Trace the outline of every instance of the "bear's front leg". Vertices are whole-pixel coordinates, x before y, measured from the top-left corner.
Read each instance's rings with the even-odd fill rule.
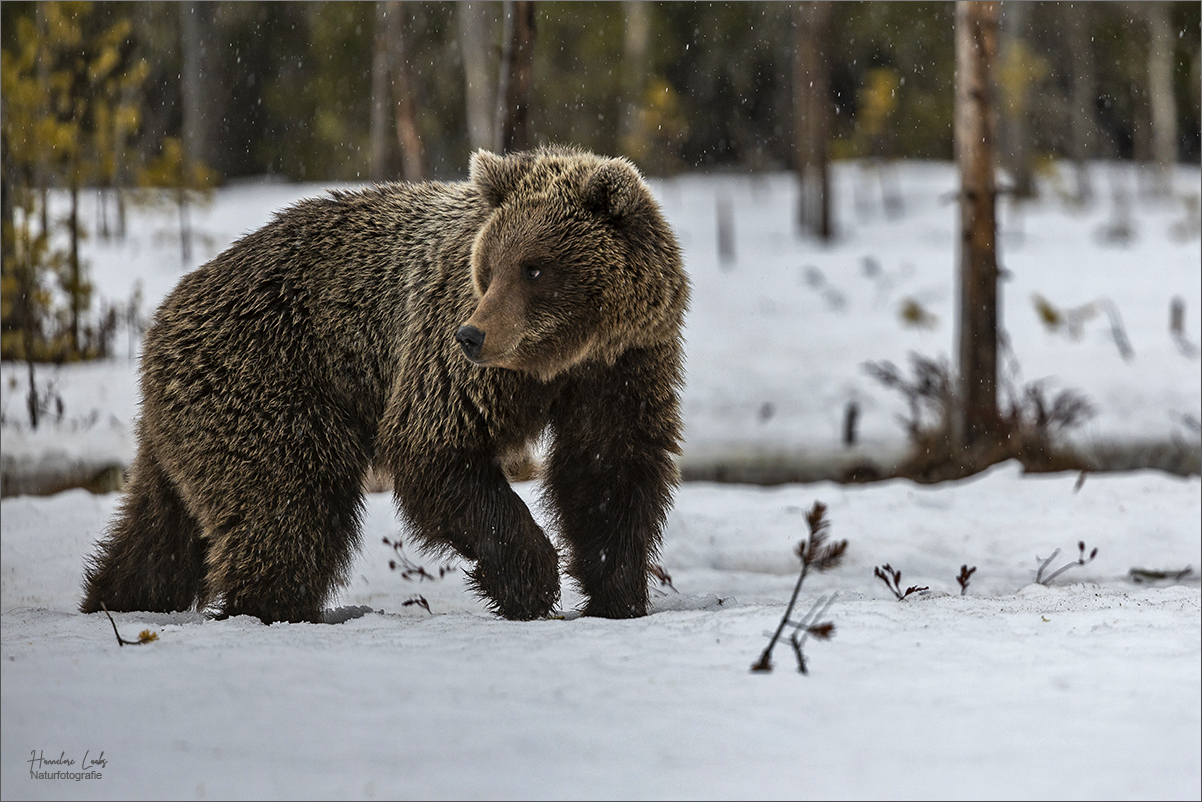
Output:
[[[549,615],[560,597],[558,553],[533,518],[525,504],[510,487],[496,458],[490,455],[432,454],[424,451],[422,459],[406,461],[401,469],[393,468],[394,494],[403,514],[418,539],[428,547],[445,550],[448,546],[476,564],[469,574],[471,584],[497,614],[512,620],[531,620]]]
[[[568,569],[589,598],[583,614],[613,618],[638,617],[647,613],[649,568],[657,553],[679,475],[672,454],[678,453],[681,427],[678,397],[680,366],[678,347],[671,343],[656,349],[639,349],[626,353],[614,367],[590,366],[561,396],[552,411],[553,442],[546,466],[546,489],[561,532],[572,550]]]

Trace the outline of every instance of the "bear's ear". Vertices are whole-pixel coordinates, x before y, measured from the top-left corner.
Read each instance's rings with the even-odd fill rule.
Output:
[[[506,196],[512,192],[530,169],[531,161],[525,154],[506,157],[500,156],[482,149],[474,152],[470,160],[469,180],[478,187],[486,200],[493,207],[499,206]]]
[[[582,194],[583,202],[586,208],[619,224],[629,221],[645,208],[648,198],[646,186],[634,165],[625,159],[615,158],[604,161],[586,180]]]

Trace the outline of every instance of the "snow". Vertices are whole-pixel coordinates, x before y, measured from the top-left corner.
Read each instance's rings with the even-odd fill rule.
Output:
[[[496,619],[465,591],[459,570],[435,581],[406,581],[387,567],[397,527],[387,495],[370,495],[362,552],[328,625],[262,625],[251,619],[205,620],[198,614],[115,614],[125,639],[147,628],[160,636],[152,643],[120,648],[104,615],[75,614],[81,557],[110,517],[118,497],[75,492],[3,500],[2,780],[4,798],[790,798],[1197,798],[1201,790],[1200,480],[1152,472],[1089,475],[1078,491],[1074,474],[1026,475],[1008,463],[969,480],[926,487],[899,480],[855,486],[824,482],[767,488],[687,482],[669,519],[662,559],[674,586],[657,589],[653,615],[630,622],[566,617],[520,624]],[[805,531],[803,515],[816,499],[827,503],[833,538],[850,541],[843,566],[805,579],[800,610],[837,591],[827,617],[837,628],[831,641],[806,643],[808,675],[798,674],[789,645],[777,645],[770,675],[749,672],[781,616],[799,568],[792,550]],[[87,749],[108,761],[99,781],[30,780],[30,752],[81,759]],[[1095,560],[1064,573],[1048,587],[1032,583],[1038,558],[1064,548],[1054,567],[1075,557],[1078,537],[1099,550]],[[929,593],[898,602],[872,573],[886,561],[902,572],[902,584],[929,585]],[[1129,569],[1180,570],[1195,569],[1184,581],[1133,582]],[[963,597],[954,579],[962,564],[978,566]],[[434,613],[404,602],[420,592]],[[533,502],[537,487],[525,483],[518,491]],[[580,599],[568,586],[565,610]]]
[[[821,481],[765,486],[685,482],[669,518],[660,562],[672,581],[655,589],[653,614],[631,622],[580,618],[576,589],[565,583],[562,618],[522,623],[498,620],[465,590],[459,564],[438,580],[407,580],[388,566],[399,531],[390,496],[369,493],[361,554],[325,625],[266,625],[244,618],[213,622],[198,614],[115,613],[123,638],[150,629],[157,641],[121,648],[104,614],[78,615],[82,561],[114,512],[119,497],[76,491],[0,501],[0,797],[9,798],[1030,798],[1200,798],[1202,790],[1202,480],[1154,470],[1029,475],[1007,462],[969,479],[928,486],[897,479],[857,486]],[[825,463],[888,458],[904,447],[901,401],[864,374],[862,362],[951,352],[953,331],[954,173],[944,164],[898,164],[907,208],[899,221],[853,205],[860,167],[838,165],[840,240],[826,247],[792,237],[791,180],[786,176],[686,176],[654,182],[666,212],[680,235],[695,288],[689,323],[685,467],[750,459]],[[1202,393],[1198,359],[1182,353],[1167,332],[1172,297],[1186,300],[1186,339],[1197,344],[1202,272],[1199,239],[1172,234],[1191,214],[1183,203],[1136,202],[1131,211],[1135,238],[1120,248],[1098,239],[1113,213],[1108,204],[1076,211],[1050,193],[1016,217],[1003,210],[1004,317],[1024,382],[1044,377],[1088,395],[1099,415],[1075,436],[1083,446],[1160,441],[1196,448]],[[22,416],[24,365],[3,365],[5,465],[129,460],[137,406],[136,369],[124,355],[105,363],[41,370],[64,400],[64,421],[31,431]],[[788,643],[777,644],[771,674],[750,672],[779,622],[798,575],[797,545],[813,502],[827,504],[832,537],[850,543],[840,567],[805,578],[797,614],[832,594],[833,639],[805,643],[809,674],[799,674]],[[148,312],[183,273],[170,210],[142,211],[126,244],[87,243],[99,295],[127,299],[140,280]],[[266,183],[228,188],[195,214],[205,259],[281,206],[319,188]],[[1036,291],[1063,309],[1108,297],[1118,309],[1136,357],[1121,358],[1104,315],[1086,322],[1080,339],[1043,329],[1029,299]],[[715,200],[725,193],[735,208],[736,260],[722,265],[715,250]],[[1034,582],[1040,560],[1061,549],[1050,570],[1076,559],[1080,540],[1098,556],[1043,585]],[[76,762],[38,770],[100,771],[95,779],[30,779],[33,755]],[[840,442],[843,408],[852,397],[862,406],[860,444],[848,450]],[[938,320],[932,329],[902,327],[897,304],[913,296]],[[887,563],[902,572],[901,584],[930,588],[898,602],[872,571]],[[1125,166],[1096,165],[1095,180],[1138,194],[1138,178]],[[1181,195],[1199,192],[1199,170],[1182,167],[1174,180]],[[1137,581],[1132,568],[1178,574],[1184,577]],[[537,482],[517,486],[540,518]],[[962,565],[977,567],[964,596],[955,579]],[[875,278],[863,272],[868,256],[881,265]],[[408,553],[437,577],[437,562]]]

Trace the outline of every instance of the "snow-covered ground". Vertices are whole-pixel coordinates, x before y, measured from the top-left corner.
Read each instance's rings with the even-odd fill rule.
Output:
[[[265,625],[243,618],[215,622],[192,615],[116,614],[125,639],[149,628],[159,640],[120,648],[105,616],[75,613],[82,556],[105,525],[118,499],[75,490],[52,497],[4,499],[2,506],[2,796],[15,798],[594,798],[1197,799],[1202,791],[1202,639],[1199,583],[1201,492],[1199,480],[1152,472],[1089,475],[1078,490],[1076,474],[1026,476],[1008,463],[961,482],[919,487],[901,479],[855,487],[826,482],[768,488],[700,483],[685,484],[668,524],[662,560],[674,587],[657,590],[653,615],[622,622],[579,618],[520,623],[497,620],[464,591],[459,571],[435,581],[407,581],[387,567],[397,529],[387,495],[370,495],[362,555],[328,625]],[[839,591],[826,616],[836,627],[832,640],[805,644],[809,675],[799,674],[789,645],[776,646],[771,675],[749,672],[781,617],[799,570],[793,548],[805,533],[804,514],[817,499],[827,504],[832,537],[850,542],[843,566],[806,577],[798,612],[807,612],[819,596]],[[81,761],[104,755],[99,779],[30,779],[33,755],[76,760],[70,768],[38,764],[37,771],[87,770]],[[1051,570],[1076,558],[1081,538],[1098,557],[1042,585],[1032,583],[1040,558],[1062,549]],[[930,593],[897,602],[872,570],[885,562],[902,572],[902,586],[927,585]],[[1186,579],[1134,582],[1129,569],[1178,572],[1190,566]],[[963,597],[955,578],[964,564],[977,568]],[[433,612],[405,603],[417,593]],[[579,600],[567,587],[565,610]],[[437,565],[410,554],[435,575]]]
[[[661,561],[672,582],[657,589],[652,616],[623,622],[578,618],[574,588],[566,585],[562,619],[514,624],[494,618],[467,592],[457,569],[437,581],[413,582],[388,568],[398,530],[388,495],[369,494],[362,553],[326,625],[261,625],[251,620],[129,613],[114,616],[124,638],[149,629],[158,640],[120,648],[105,616],[76,614],[83,558],[112,515],[119,496],[72,491],[53,496],[6,498],[0,506],[0,797],[9,798],[1186,798],[1202,797],[1202,480],[1159,472],[1024,475],[1009,462],[963,481],[921,487],[899,479],[860,486],[821,482],[770,487],[686,482],[669,519]],[[684,245],[695,288],[688,328],[685,467],[759,460],[820,464],[891,458],[904,447],[903,402],[863,373],[863,362],[947,355],[953,350],[955,175],[947,164],[898,164],[905,216],[890,221],[876,204],[854,205],[867,173],[843,163],[837,171],[841,239],[823,247],[792,235],[793,187],[789,176],[683,176],[653,184]],[[1175,202],[1142,201],[1129,166],[1097,165],[1093,174],[1103,202],[1075,211],[1052,192],[1024,211],[1002,210],[1003,320],[1024,382],[1045,378],[1088,395],[1099,413],[1076,437],[1083,446],[1156,441],[1196,448],[1202,403],[1200,362],[1169,335],[1171,299],[1185,301],[1185,345],[1199,343],[1202,255],[1197,234],[1199,169],[1180,168]],[[135,365],[125,356],[103,363],[40,371],[64,404],[63,420],[31,432],[23,417],[24,365],[3,365],[3,459],[33,464],[129,460],[137,405]],[[800,566],[792,549],[805,534],[804,512],[817,500],[827,504],[832,537],[850,542],[843,565],[805,579],[799,613],[833,592],[834,639],[805,644],[809,675],[799,675],[788,643],[777,645],[770,675],[749,672],[782,616]],[[138,216],[125,244],[87,243],[97,293],[110,301],[126,300],[140,281],[147,313],[183,274],[171,210]],[[320,189],[267,183],[228,188],[196,216],[204,259],[290,201]],[[1077,338],[1042,327],[1031,299],[1035,292],[1063,310],[1106,299],[1117,309],[1135,357],[1121,358],[1102,301]],[[716,252],[716,215],[724,197],[734,210],[735,256],[723,263]],[[928,592],[898,602],[873,571],[887,563]],[[1060,549],[1049,571],[1077,558],[1079,540],[1098,557],[1043,584],[1034,583],[1039,561]],[[1111,189],[1129,194],[1131,237],[1122,245],[1102,243],[1117,220]],[[853,398],[861,408],[859,445],[842,447],[843,410]],[[926,328],[903,325],[898,311],[910,298],[934,318]],[[956,579],[962,565],[977,568],[963,597]],[[33,779],[31,772],[72,772],[69,779]],[[517,489],[533,503],[537,483]],[[435,562],[409,554],[437,576]]]

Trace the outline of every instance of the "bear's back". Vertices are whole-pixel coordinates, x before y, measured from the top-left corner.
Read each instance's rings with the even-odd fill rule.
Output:
[[[271,403],[283,393],[321,393],[356,417],[378,419],[399,366],[415,351],[427,356],[430,349],[445,349],[463,307],[471,302],[469,259],[471,241],[483,215],[483,206],[467,184],[387,184],[303,200],[279,212],[270,223],[238,240],[215,258],[183,277],[158,310],[145,339],[142,360],[142,392],[149,408],[198,409],[212,393],[222,394],[239,405]]]

